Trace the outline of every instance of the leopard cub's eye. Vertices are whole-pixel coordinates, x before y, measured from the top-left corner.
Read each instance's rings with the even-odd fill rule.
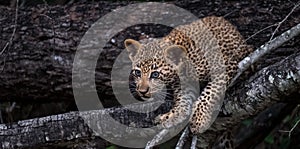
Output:
[[[159,76],[159,72],[158,71],[154,71],[153,73],[152,71],[150,78],[158,78]]]
[[[133,70],[134,75],[138,76],[139,78],[141,75],[141,71],[139,70]]]

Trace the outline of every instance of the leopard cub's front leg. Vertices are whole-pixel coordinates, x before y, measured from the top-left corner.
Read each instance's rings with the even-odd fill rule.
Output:
[[[165,128],[170,128],[178,125],[184,122],[188,122],[190,116],[192,112],[192,99],[189,97],[185,95],[179,95],[175,97],[175,104],[173,108],[167,113],[163,114],[160,115],[155,118],[155,122],[162,125]]]
[[[191,116],[190,123],[190,129],[193,134],[198,134],[203,132],[209,128],[210,126],[215,120],[217,116],[222,105],[226,89],[227,82],[228,78],[224,75],[219,75],[219,76],[215,78],[210,82],[207,85],[200,95],[197,100],[193,105],[192,118]]]

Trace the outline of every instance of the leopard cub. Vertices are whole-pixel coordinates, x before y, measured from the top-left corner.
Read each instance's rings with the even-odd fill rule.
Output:
[[[243,38],[234,26],[223,18],[219,17],[211,16],[196,21],[189,24],[176,27],[166,36],[162,38],[149,40],[143,42],[139,42],[131,39],[126,39],[124,43],[126,48],[129,53],[129,57],[132,62],[132,73],[136,86],[135,90],[142,99],[147,100],[155,95],[159,97],[163,95],[166,90],[164,86],[168,86],[173,90],[175,103],[173,107],[168,113],[158,116],[157,119],[164,127],[171,127],[179,123],[188,118],[190,122],[190,130],[194,133],[201,133],[208,129],[216,117],[223,100],[226,89],[230,81],[237,71],[237,63],[251,52],[252,48],[246,44]],[[190,97],[186,92],[189,87],[188,85],[183,88],[179,84],[181,71],[188,71],[191,67],[193,70],[188,77],[196,80],[194,81],[208,81],[208,83],[199,96],[191,102]]]

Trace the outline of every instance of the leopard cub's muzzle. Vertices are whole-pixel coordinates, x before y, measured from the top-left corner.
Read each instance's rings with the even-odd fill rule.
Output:
[[[141,82],[137,87],[137,89],[136,89],[140,97],[146,98],[150,98],[151,96],[149,84],[148,86],[147,83]]]

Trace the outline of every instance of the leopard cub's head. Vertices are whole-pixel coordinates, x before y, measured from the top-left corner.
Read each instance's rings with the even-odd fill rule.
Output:
[[[158,97],[160,99],[170,95],[168,87],[171,83],[178,79],[177,70],[180,64],[180,57],[185,53],[185,49],[183,47],[175,45],[171,45],[162,41],[158,39],[143,43],[131,39],[127,39],[124,43],[127,50],[129,54],[129,57],[132,62],[132,67],[131,74],[134,78],[135,88],[136,93],[144,100],[152,99],[150,98],[154,97]]]

